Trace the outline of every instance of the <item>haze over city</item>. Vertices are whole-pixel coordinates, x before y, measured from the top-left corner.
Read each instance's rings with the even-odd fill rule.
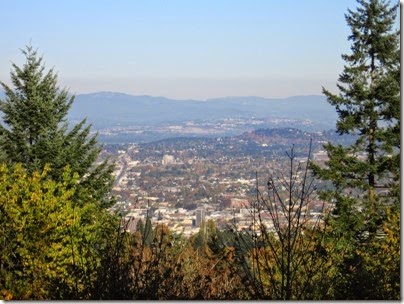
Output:
[[[190,1],[67,1],[7,1],[2,1],[1,20],[0,79],[8,84],[11,62],[19,64],[24,60],[18,49],[30,43],[46,58],[46,65],[58,71],[60,84],[75,94],[103,91],[123,92],[134,95],[149,95],[180,99],[204,99],[227,96],[257,96],[274,98],[298,95],[321,94],[322,86],[334,90],[337,77],[344,65],[340,55],[349,51],[348,30],[344,17],[348,8],[354,9],[358,4],[353,0],[331,1],[314,0],[310,1]]]

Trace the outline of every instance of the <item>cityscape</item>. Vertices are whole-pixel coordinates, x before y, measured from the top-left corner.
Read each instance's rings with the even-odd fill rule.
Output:
[[[153,225],[164,224],[172,231],[187,237],[197,234],[202,222],[212,220],[218,228],[224,229],[230,225],[236,224],[238,230],[248,230],[251,223],[251,203],[254,199],[257,183],[262,187],[269,175],[279,176],[287,165],[286,153],[293,145],[298,156],[296,162],[306,163],[309,141],[314,138],[311,158],[321,163],[327,160],[326,152],[321,150],[322,145],[332,132],[324,132],[310,133],[291,128],[259,130],[245,133],[239,136],[220,138],[172,138],[150,143],[136,144],[106,145],[102,157],[110,156],[115,162],[114,175],[116,179],[112,190],[118,202],[110,209],[119,212],[128,223],[127,230],[135,232],[138,220],[145,221],[148,216]],[[314,194],[310,201],[308,212],[315,221],[329,206]],[[274,226],[267,211],[262,211],[262,217],[268,227]],[[299,171],[297,181],[301,181],[304,171]]]
[[[112,300],[243,300],[301,301],[318,300],[402,300],[401,238],[401,175],[401,7],[397,1],[379,0],[297,1],[100,1],[90,0],[50,1],[4,0],[0,10],[2,46],[0,52],[0,300]]]

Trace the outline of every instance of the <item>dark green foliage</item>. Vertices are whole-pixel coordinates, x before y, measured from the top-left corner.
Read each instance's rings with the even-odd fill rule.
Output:
[[[346,217],[357,213],[357,222],[363,221],[362,230],[372,237],[380,227],[386,204],[399,203],[399,185],[400,175],[399,171],[400,145],[399,135],[400,125],[400,86],[399,33],[393,29],[397,6],[390,7],[384,1],[372,0],[370,1],[358,1],[359,5],[356,12],[350,10],[345,19],[352,30],[349,38],[352,42],[352,53],[342,56],[347,63],[339,79],[338,88],[340,92],[337,96],[324,89],[324,93],[339,115],[337,130],[340,134],[351,134],[359,136],[357,141],[349,147],[335,146],[331,144],[324,145],[330,158],[326,168],[314,167],[316,173],[322,178],[333,182],[335,189],[323,195],[329,199],[334,199],[336,206],[335,213],[339,216],[343,231],[353,231],[344,225],[352,225],[352,220],[347,222]]]
[[[91,300],[103,300],[107,299],[122,300],[127,300],[132,298],[133,290],[133,279],[132,275],[133,259],[131,255],[131,243],[133,240],[133,236],[122,230],[121,222],[117,218],[109,217],[105,223],[104,229],[100,230],[100,244],[99,242],[101,260],[97,272],[96,280],[92,286],[91,295]],[[123,228],[127,228],[126,225],[130,222],[126,222]]]
[[[150,217],[148,216],[147,215],[146,221],[143,232],[141,232],[142,237],[142,241],[146,246],[150,246],[152,242],[153,238],[153,229]]]
[[[143,235],[145,230],[143,220],[141,219],[140,218],[137,222],[136,227],[136,231],[137,231],[142,235]]]
[[[352,54],[342,56],[347,63],[343,72],[340,76],[338,86],[340,93],[336,95],[324,89],[324,93],[339,115],[337,130],[340,134],[358,134],[358,141],[346,149],[329,145],[325,146],[330,156],[329,168],[328,172],[322,171],[323,175],[332,174],[333,180],[346,179],[346,184],[341,186],[345,188],[350,187],[366,191],[368,195],[369,208],[375,208],[375,188],[388,188],[399,173],[397,156],[400,148],[399,134],[400,126],[400,88],[399,33],[392,30],[396,14],[397,6],[391,8],[383,1],[373,0],[371,1],[357,1],[360,5],[356,13],[350,10],[346,18],[348,24],[351,28],[352,34],[348,37],[352,42]]]
[[[387,218],[387,210],[393,205],[399,206],[400,192],[399,188],[400,176],[400,64],[399,32],[394,27],[398,4],[391,6],[388,2],[381,0],[359,0],[356,11],[349,10],[345,17],[350,29],[351,53],[342,56],[346,64],[337,84],[339,91],[338,96],[327,90],[323,90],[331,105],[335,106],[338,115],[337,130],[339,134],[349,134],[358,136],[356,142],[348,147],[330,144],[324,145],[329,157],[326,166],[312,165],[318,177],[332,182],[333,188],[322,193],[323,198],[335,203],[334,216],[332,223],[334,232],[341,236],[341,255],[345,256],[340,266],[341,280],[337,280],[336,297],[342,299],[373,299],[382,298],[369,283],[376,284],[382,283],[374,280],[373,274],[384,272],[380,262],[371,263],[372,259],[376,262],[375,251],[372,255],[370,244],[377,247],[387,237],[383,231]]]
[[[57,76],[52,69],[46,72],[41,58],[31,46],[27,46],[22,52],[25,56],[26,61],[22,68],[13,63],[11,74],[12,87],[7,86],[4,82],[0,82],[5,92],[6,98],[0,101],[0,109],[3,113],[4,125],[0,125],[0,150],[6,155],[2,158],[10,163],[21,163],[30,172],[42,170],[47,163],[51,165],[51,177],[55,180],[60,180],[65,165],[70,165],[71,169],[79,174],[80,184],[84,190],[76,193],[77,203],[82,204],[86,200],[79,195],[90,190],[89,195],[96,199],[104,206],[108,206],[112,203],[108,196],[112,183],[112,178],[111,174],[113,167],[106,161],[98,165],[94,165],[101,149],[97,144],[96,135],[90,135],[90,126],[85,126],[84,120],[69,130],[67,120],[67,114],[75,98],[69,95],[67,91],[57,86]]]

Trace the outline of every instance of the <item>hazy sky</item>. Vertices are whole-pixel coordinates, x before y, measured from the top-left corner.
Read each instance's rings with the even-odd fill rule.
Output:
[[[8,84],[11,62],[21,65],[24,59],[19,49],[30,43],[43,55],[47,67],[54,67],[58,72],[60,85],[68,88],[71,93],[79,93],[101,91],[117,91],[137,95],[150,95],[184,99],[188,98],[199,99],[227,96],[243,96],[284,97],[294,95],[321,94],[321,86],[334,89],[337,78],[343,67],[341,54],[349,51],[350,43],[346,40],[349,33],[344,17],[348,8],[354,9],[358,4],[353,0],[246,0],[242,1],[198,0],[179,1],[91,0],[0,0],[0,79]]]

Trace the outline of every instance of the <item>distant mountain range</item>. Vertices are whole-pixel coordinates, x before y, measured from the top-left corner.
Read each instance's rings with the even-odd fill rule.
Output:
[[[68,116],[69,120],[75,123],[87,117],[87,122],[93,124],[94,128],[98,129],[122,126],[141,125],[155,125],[179,123],[187,121],[215,121],[227,118],[249,118],[253,117],[263,119],[289,119],[310,122],[311,129],[320,130],[334,128],[337,117],[335,110],[327,101],[325,97],[320,95],[296,96],[285,98],[265,98],[252,96],[244,97],[229,97],[210,99],[205,101],[197,100],[179,100],[162,97],[144,96],[135,96],[122,93],[110,92],[97,92],[95,93],[77,95]],[[4,98],[4,92],[0,91],[0,98]]]
[[[146,125],[176,123],[191,120],[195,121],[224,119],[225,118],[252,118],[250,117],[269,119],[282,118],[298,120],[310,120],[321,129],[334,128],[337,116],[335,110],[326,100],[324,96],[315,95],[305,96],[295,96],[283,99],[273,99],[257,97],[230,97],[210,99],[205,101],[195,100],[178,100],[161,97],[143,96],[135,96],[122,93],[104,92],[77,95],[69,114],[70,120],[77,121],[87,117],[89,123],[93,124],[97,128],[102,128],[114,126]]]

